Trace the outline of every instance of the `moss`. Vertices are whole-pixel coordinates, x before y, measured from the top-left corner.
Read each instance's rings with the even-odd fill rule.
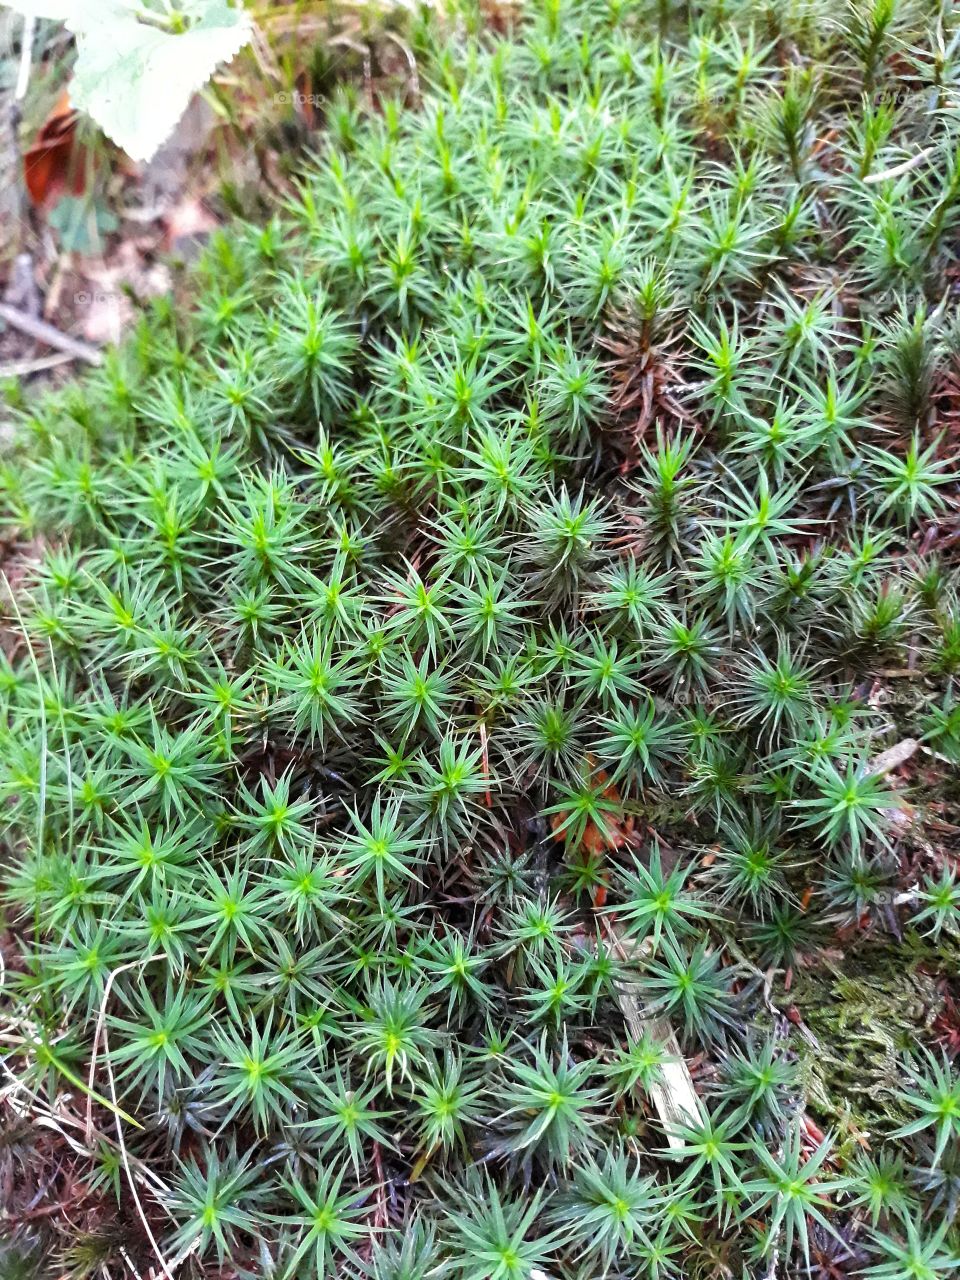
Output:
[[[930,1042],[933,1025],[943,1003],[940,986],[943,975],[960,973],[960,952],[954,947],[932,948],[915,939],[902,944],[877,942],[849,952],[840,960],[812,957],[812,965],[795,970],[795,981],[788,997],[803,1023],[798,1043],[803,1081],[812,1109],[850,1135],[886,1136],[909,1117],[895,1095],[904,1086],[903,1059],[918,1045]]]
[[[10,653],[0,661],[0,829],[8,862],[4,897],[28,963],[7,978],[20,1022],[45,1034],[15,1045],[25,1091],[87,1083],[144,1126],[125,1128],[126,1148],[170,1189],[161,1248],[201,1272],[339,1280],[372,1265],[376,1276],[577,1280],[650,1274],[658,1247],[687,1275],[751,1249],[750,1270],[800,1274],[821,1202],[839,1231],[859,1232],[861,1183],[839,1180],[829,1141],[811,1152],[792,1055],[805,1052],[809,1104],[841,1124],[890,1129],[898,1055],[930,1040],[933,979],[960,924],[960,886],[928,842],[922,803],[903,858],[892,817],[910,780],[871,771],[894,726],[874,695],[890,670],[921,669],[899,728],[916,738],[935,700],[951,741],[957,566],[926,564],[931,526],[953,520],[953,472],[934,393],[952,377],[951,335],[935,302],[958,270],[960,114],[896,102],[880,117],[862,102],[905,61],[926,75],[940,36],[916,6],[866,37],[839,23],[792,23],[793,5],[543,2],[509,41],[453,43],[418,111],[346,103],[300,189],[268,229],[228,226],[198,265],[191,306],[156,305],[132,342],[87,379],[18,415],[17,450],[0,472],[7,526],[43,544],[9,616]],[[684,1135],[664,1123],[615,996],[628,982],[645,1019],[668,1022],[704,1096]],[[795,968],[798,1006],[820,1047],[757,1032],[764,970]],[[929,931],[929,942],[874,951],[861,920]],[[841,966],[802,973],[797,959],[834,945],[840,921],[853,941]],[[898,1136],[895,1156],[920,1177],[928,1133]],[[951,1090],[954,1070],[926,1062],[928,1094]],[[646,1115],[642,1138],[621,1132],[631,1102]],[[133,1240],[131,1266],[154,1268],[149,1242]],[[97,1102],[99,1128],[112,1135],[116,1116]],[[948,1104],[940,1144],[960,1136]],[[92,1174],[71,1148],[75,1183]],[[936,1234],[939,1209],[916,1216]]]

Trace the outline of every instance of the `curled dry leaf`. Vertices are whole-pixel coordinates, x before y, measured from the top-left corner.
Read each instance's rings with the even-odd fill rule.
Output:
[[[70,101],[68,90],[64,89],[39,130],[36,139],[23,154],[24,182],[31,201],[35,207],[49,207],[65,194],[80,196],[85,192],[90,160],[88,151],[78,143],[76,138],[78,114]]]

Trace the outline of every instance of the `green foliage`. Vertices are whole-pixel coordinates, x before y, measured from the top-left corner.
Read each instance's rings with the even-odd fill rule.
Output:
[[[268,230],[236,225],[213,239],[193,279],[194,304],[152,307],[131,342],[84,382],[13,408],[17,435],[1,470],[5,535],[34,547],[6,608],[0,701],[4,913],[19,952],[6,967],[6,1064],[37,1097],[90,1089],[97,1154],[76,1180],[119,1203],[131,1238],[103,1244],[115,1272],[156,1268],[114,1137],[117,1123],[160,1247],[189,1276],[503,1280],[799,1274],[937,1277],[956,1268],[959,1111],[952,1002],[960,911],[955,852],[943,845],[957,791],[942,767],[960,759],[955,336],[944,301],[957,270],[957,15],[906,4],[590,3],[544,0],[506,38],[455,41],[424,67],[419,105],[337,103],[312,171]],[[920,955],[941,1006],[904,1020],[871,1124],[815,1089],[803,1055],[826,1053],[793,1000],[823,950],[849,964],[880,938]],[[681,1053],[694,1074],[697,1113],[662,1117]],[[905,771],[876,757],[907,736],[919,743]],[[914,1039],[919,1025],[943,1041],[932,1054]]]

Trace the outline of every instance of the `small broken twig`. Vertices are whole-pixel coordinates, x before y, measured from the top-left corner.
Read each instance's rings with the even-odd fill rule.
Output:
[[[935,148],[931,145],[900,164],[877,173],[867,175],[862,179],[865,184],[870,185],[901,176],[919,166],[932,153]]]
[[[906,738],[880,753],[869,761],[868,768],[871,775],[885,775],[911,758],[917,750],[920,744],[915,738]]]
[[[30,360],[11,361],[0,365],[0,380],[23,377],[38,372],[57,367],[74,359],[70,353],[60,352],[55,354]]]
[[[36,16],[29,15],[24,17],[24,29],[21,47],[21,54],[17,80],[14,95],[15,102],[19,104],[26,96],[32,64],[33,47],[36,29]]]
[[[685,1125],[698,1125],[701,1121],[700,1104],[688,1069],[672,1026],[666,1018],[645,1015],[632,984],[618,984],[616,997],[625,1021],[634,1039],[639,1040],[647,1029],[666,1049],[670,1058],[661,1066],[661,1079],[652,1085],[650,1094],[666,1134],[668,1145],[674,1149],[682,1148],[685,1142],[676,1129]],[[624,959],[632,958],[638,949],[627,942],[615,930],[611,930],[615,947]]]
[[[102,364],[102,355],[96,348],[71,337],[45,321],[28,316],[6,303],[0,303],[0,318],[12,327],[46,345],[68,354],[73,358],[98,366]]]

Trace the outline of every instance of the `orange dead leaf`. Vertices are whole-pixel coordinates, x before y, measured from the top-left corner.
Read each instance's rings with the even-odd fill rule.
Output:
[[[617,849],[623,846],[634,833],[634,820],[632,816],[609,814],[604,817],[608,831],[606,835],[592,820],[587,823],[580,846],[597,859],[608,849]],[[569,812],[565,811],[551,815],[551,827],[554,838],[562,843],[566,841],[565,824],[569,817]],[[621,796],[618,787],[610,781],[602,793],[604,798],[612,801],[619,807],[621,803]],[[602,769],[592,775],[598,783],[608,782],[608,776]],[[592,768],[594,761],[589,755],[586,763]]]
[[[77,112],[71,107],[66,88],[42,125],[35,141],[23,154],[24,181],[32,203],[37,207],[54,204],[64,194],[82,195],[85,189],[87,165],[87,151],[76,143]]]

